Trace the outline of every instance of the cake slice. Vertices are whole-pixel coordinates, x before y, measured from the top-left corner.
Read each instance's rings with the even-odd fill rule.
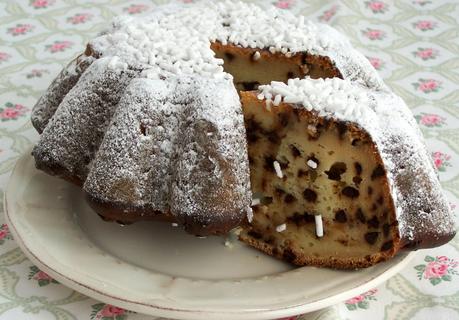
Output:
[[[252,205],[254,216],[240,235],[241,240],[271,255],[299,265],[310,265],[340,268],[355,268],[366,267],[391,257],[402,248],[411,246],[428,247],[438,245],[454,236],[452,222],[444,219],[445,212],[449,212],[445,198],[435,190],[439,187],[432,165],[410,115],[398,106],[404,102],[390,93],[371,91],[361,85],[337,78],[315,80],[306,78],[289,80],[288,84],[275,82],[268,86],[261,86],[261,91],[241,92],[247,134],[252,190],[254,197]],[[429,185],[425,181],[435,181],[435,186]]]

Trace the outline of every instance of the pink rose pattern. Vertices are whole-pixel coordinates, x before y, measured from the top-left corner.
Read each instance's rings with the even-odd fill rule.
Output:
[[[451,167],[451,165],[449,161],[451,158],[451,156],[447,154],[438,151],[432,153],[432,156],[434,163],[435,166],[438,171],[442,172],[446,171],[446,167]]]
[[[127,310],[113,306],[113,305],[101,303],[97,303],[99,304],[92,305],[92,311],[90,317],[91,320],[123,320],[127,319],[127,313],[130,313]]]
[[[434,59],[439,55],[439,51],[435,49],[431,48],[418,48],[417,51],[414,51],[413,54],[416,57],[418,57],[425,61],[425,60]]]
[[[28,278],[30,280],[36,280],[39,286],[41,287],[46,286],[52,283],[57,284],[58,284],[58,282],[46,273],[42,271],[37,267],[35,266],[31,266],[30,268],[30,272]]]
[[[388,5],[381,1],[373,0],[371,1],[366,1],[365,3],[367,8],[369,8],[372,12],[376,14],[379,13],[383,13],[387,11],[388,7]]]
[[[30,2],[31,6],[36,9],[40,9],[49,7],[51,5],[56,1],[52,0],[33,0],[31,1]]]
[[[67,18],[67,21],[72,24],[76,25],[78,24],[82,24],[90,20],[93,16],[92,14],[88,13],[79,13]]]
[[[381,70],[384,66],[385,63],[380,59],[375,57],[367,57],[367,58],[373,67],[377,70]]]
[[[293,0],[279,0],[274,3],[275,6],[281,9],[287,9],[291,8],[294,4],[295,1]]]
[[[433,92],[438,92],[441,87],[441,83],[439,80],[431,79],[425,79],[421,78],[417,80],[419,81],[418,82],[412,83],[415,89],[427,94]]]
[[[423,279],[428,280],[431,284],[435,286],[439,284],[444,281],[448,282],[452,281],[452,276],[459,274],[459,272],[456,270],[459,264],[458,262],[445,256],[438,256],[434,257],[426,255],[424,259],[425,264],[421,264],[414,267],[417,272],[417,276],[419,280]]]
[[[362,30],[363,35],[369,39],[373,41],[376,40],[381,40],[385,38],[386,34],[383,30],[381,30],[368,28],[364,30]]]
[[[17,36],[23,35],[31,31],[31,30],[35,27],[29,24],[18,24],[14,27],[8,28],[7,31],[10,34],[16,37]]]
[[[4,107],[0,107],[0,121],[3,122],[12,120],[16,120],[20,117],[26,116],[25,115],[28,110],[27,108],[20,104],[14,104],[10,102],[6,102],[8,103],[5,103]]]
[[[336,14],[338,7],[336,4],[329,9],[323,12],[323,13],[319,18],[320,21],[327,22],[331,20]]]
[[[146,11],[150,8],[146,5],[142,4],[133,4],[128,7],[124,8],[123,11],[128,13],[129,14],[133,15],[134,14],[138,14]]]
[[[446,118],[440,116],[436,114],[422,113],[419,115],[414,116],[419,124],[430,128],[437,127],[442,127],[446,122]]]
[[[9,231],[8,225],[4,224],[3,223],[0,227],[0,245],[4,244],[6,240],[12,240],[12,237]]]
[[[50,51],[52,53],[62,52],[69,48],[73,46],[73,43],[70,41],[56,41],[52,44],[46,45],[46,50]]]
[[[11,58],[11,54],[10,56],[9,54],[4,52],[0,52],[0,64],[5,61],[5,62],[9,60]]]
[[[434,21],[426,20],[420,20],[416,22],[415,22],[412,24],[414,28],[419,30],[422,31],[427,31],[435,29],[435,28],[437,25],[438,24]]]
[[[367,309],[371,306],[370,305],[369,301],[373,300],[377,300],[375,296],[377,292],[377,289],[371,289],[371,290],[345,301],[345,305],[349,311],[354,311],[360,309]]]

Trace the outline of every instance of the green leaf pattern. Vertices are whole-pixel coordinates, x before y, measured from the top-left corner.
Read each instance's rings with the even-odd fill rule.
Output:
[[[458,20],[459,2],[454,0],[412,0],[402,1],[380,0],[245,0],[264,5],[268,2],[282,9],[304,15],[316,21],[330,24],[348,35],[352,44],[358,48],[380,72],[388,85],[405,100],[412,110],[424,135],[444,188],[454,210],[459,203],[459,25]],[[3,193],[8,176],[19,156],[38,138],[29,121],[30,109],[62,66],[84,49],[85,43],[104,27],[114,16],[121,14],[141,15],[168,0],[100,0],[94,1],[62,0],[0,0],[0,202],[3,202]],[[459,261],[459,239],[454,239],[450,244],[420,254],[403,272],[377,288],[335,306],[297,318],[318,320],[345,319],[391,319],[404,320],[413,319],[435,307],[445,308],[459,319],[459,279],[457,267],[450,263],[447,268],[441,266],[445,258],[451,261]],[[0,229],[0,320],[7,319],[10,310],[24,314],[24,319],[47,315],[54,319],[86,319],[119,320],[154,319],[133,313],[96,301],[64,287],[53,279],[45,276],[20,251],[4,225]],[[185,2],[191,2],[199,0],[175,0]]]

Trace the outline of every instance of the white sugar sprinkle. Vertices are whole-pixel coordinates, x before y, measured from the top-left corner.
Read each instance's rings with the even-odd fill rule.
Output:
[[[320,215],[315,215],[315,225],[316,233],[317,237],[323,237],[323,225],[322,216]]]
[[[310,160],[307,161],[307,164],[310,168],[315,169],[318,167],[317,163],[314,161],[310,159]]]
[[[256,51],[253,56],[253,60],[256,61],[260,59],[261,55],[259,51]]]
[[[178,223],[172,223],[172,225],[171,223],[172,227],[178,227]]]
[[[287,227],[285,223],[280,225],[279,224],[276,228],[277,233],[278,232],[282,232],[286,230],[286,226]]]
[[[277,176],[282,179],[283,177],[283,173],[281,169],[280,165],[278,161],[274,161],[273,164],[275,171]]]
[[[250,224],[253,220],[253,212],[252,208],[248,207],[250,208],[247,208],[247,219]]]

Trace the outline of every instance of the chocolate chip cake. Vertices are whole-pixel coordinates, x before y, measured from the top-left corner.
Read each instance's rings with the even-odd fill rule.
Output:
[[[277,9],[262,9],[254,5],[231,1],[221,2],[203,1],[195,4],[159,6],[142,18],[118,17],[111,27],[89,42],[85,51],[62,71],[34,107],[31,121],[41,136],[33,151],[37,168],[82,186],[89,203],[103,219],[126,224],[144,220],[160,220],[178,223],[194,235],[224,234],[236,226],[242,226],[241,240],[269,254],[295,264],[347,268],[366,267],[391,257],[400,250],[437,246],[450,240],[454,234],[453,220],[419,130],[404,102],[389,90],[366,59],[336,30]]]

